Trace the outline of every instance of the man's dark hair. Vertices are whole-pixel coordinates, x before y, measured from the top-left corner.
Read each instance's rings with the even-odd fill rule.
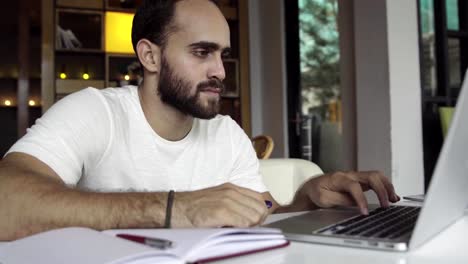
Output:
[[[175,8],[175,3],[181,0],[144,0],[142,4],[139,6],[133,19],[132,30],[132,43],[134,51],[136,52],[136,46],[139,40],[145,38],[159,46],[164,47],[169,33],[174,29],[169,27],[173,19]]]
[[[144,38],[161,47],[164,48],[169,34],[177,30],[176,26],[172,23],[175,11],[175,4],[181,0],[143,0],[142,4],[139,6],[133,19],[132,30],[132,43],[134,51],[136,52],[136,46],[139,40]],[[210,1],[216,4],[216,0],[212,0]]]

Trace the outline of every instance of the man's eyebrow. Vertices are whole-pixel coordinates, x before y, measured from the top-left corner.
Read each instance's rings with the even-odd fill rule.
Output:
[[[189,47],[194,48],[202,48],[212,50],[218,50],[222,49],[223,54],[224,53],[228,53],[232,50],[231,49],[230,47],[224,47],[222,48],[219,44],[212,42],[205,41],[201,41],[199,42],[193,43],[189,45]]]

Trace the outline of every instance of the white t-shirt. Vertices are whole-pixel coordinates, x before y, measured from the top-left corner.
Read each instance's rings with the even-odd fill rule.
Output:
[[[99,191],[166,191],[170,190],[181,191],[195,190],[214,186],[228,182],[260,192],[267,191],[259,173],[259,164],[249,138],[239,126],[228,116],[218,116],[210,120],[195,119],[191,130],[185,138],[179,141],[169,141],[157,135],[147,122],[141,107],[138,95],[138,88],[133,85],[121,88],[110,88],[102,90],[88,88],[65,97],[50,108],[7,153],[22,152],[34,156],[52,168],[67,185]]]

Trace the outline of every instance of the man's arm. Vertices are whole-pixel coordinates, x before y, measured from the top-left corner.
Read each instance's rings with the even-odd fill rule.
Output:
[[[164,220],[165,199],[167,195],[159,193],[127,193],[123,194],[115,193],[101,193],[83,192],[67,187],[56,173],[46,165],[37,159],[29,155],[20,153],[10,153],[0,164],[0,206],[3,216],[0,220],[0,240],[10,240],[53,228],[69,226],[87,226],[102,230],[111,228],[128,227],[140,227],[161,226]],[[183,221],[175,218],[174,220]]]
[[[21,153],[10,153],[0,163],[0,209],[2,216],[0,220],[0,240],[11,240],[50,229],[68,226],[85,226],[101,230],[115,228],[141,228],[160,227],[164,225],[167,197],[167,193],[103,193],[80,191],[66,186],[58,175],[48,166],[32,156]],[[262,196],[255,192],[229,184],[225,184],[215,187],[193,192],[183,192],[175,194],[171,222],[172,227],[215,226],[251,226],[262,222],[267,214]]]
[[[275,202],[269,193],[263,193],[265,199],[272,199],[273,205],[269,212],[276,213],[280,213],[302,211],[312,210],[318,208],[327,208],[335,206],[358,206],[362,214],[368,214],[368,206],[367,201],[364,195],[365,191],[372,190],[377,194],[381,207],[388,207],[390,202],[396,202],[401,199],[396,194],[393,186],[389,181],[381,172],[375,171],[368,171],[366,172],[338,172],[327,174],[310,179],[303,184],[296,193],[291,204],[282,206]]]

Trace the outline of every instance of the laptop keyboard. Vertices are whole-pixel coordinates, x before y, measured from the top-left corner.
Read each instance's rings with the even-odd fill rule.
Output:
[[[336,224],[317,231],[320,234],[347,236],[357,236],[367,238],[372,238],[395,239],[406,235],[413,230],[421,207],[399,206],[391,206],[387,208],[378,208],[370,212],[368,216],[361,215],[350,218]]]

